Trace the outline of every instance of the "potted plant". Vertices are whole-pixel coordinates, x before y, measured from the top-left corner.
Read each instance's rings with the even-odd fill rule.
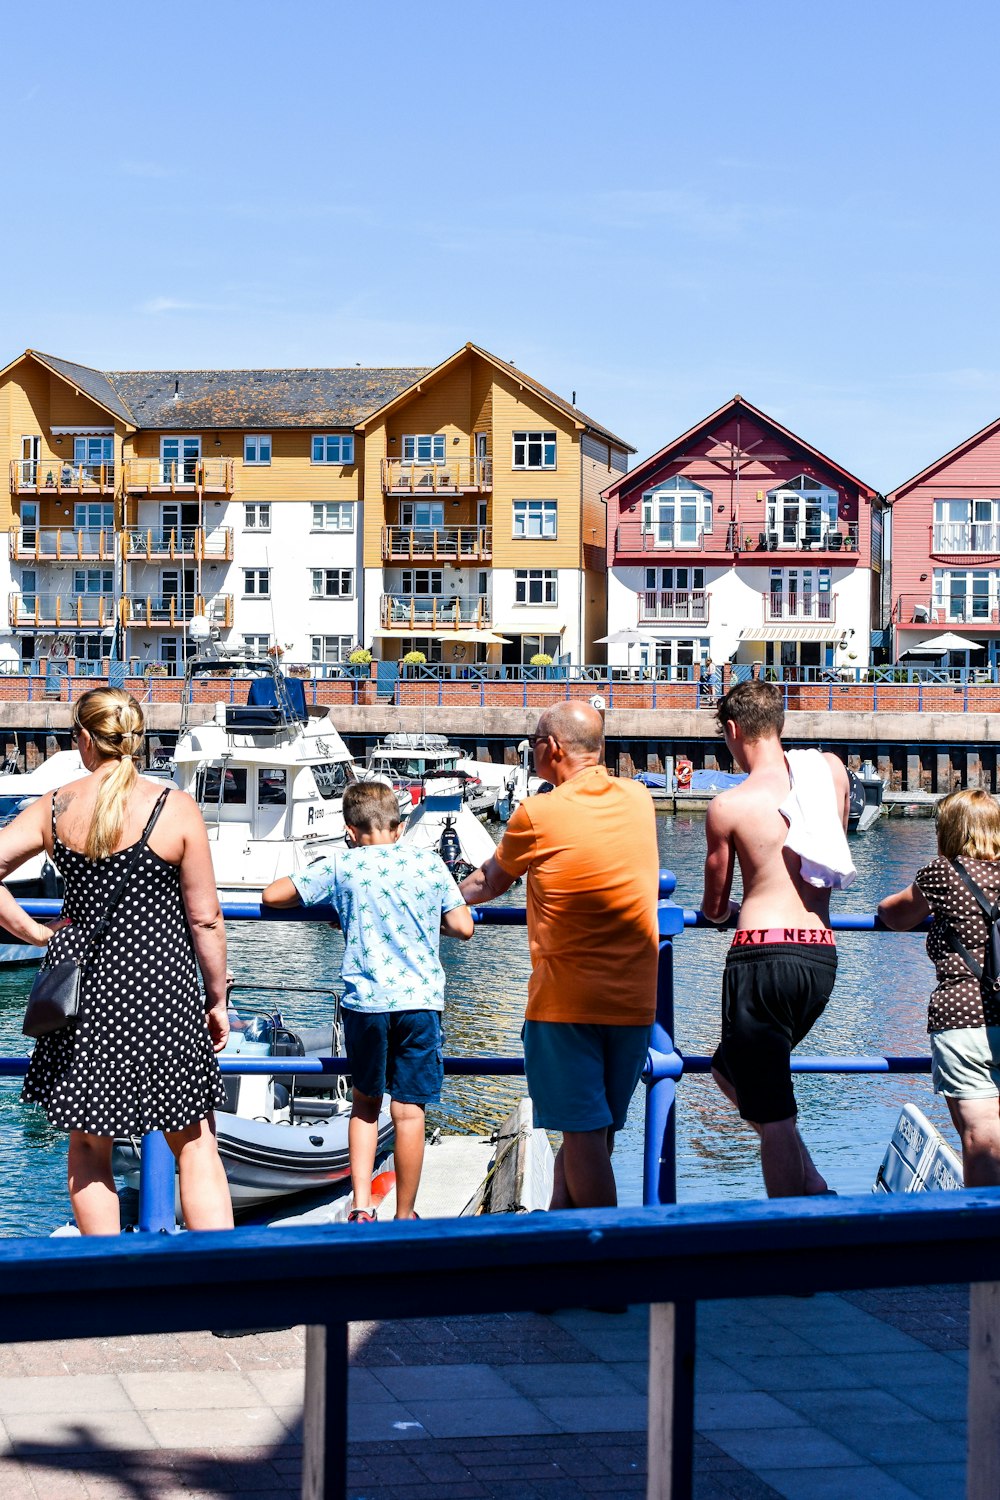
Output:
[[[373,653],[367,648],[358,647],[350,651],[347,661],[348,670],[347,675],[360,679],[368,676]]]
[[[411,667],[416,667],[425,665],[427,659],[425,653],[418,650],[414,650],[406,653],[402,658],[402,664]]]
[[[168,670],[166,664],[156,661],[145,663],[143,670],[145,676],[164,676],[168,675]]]

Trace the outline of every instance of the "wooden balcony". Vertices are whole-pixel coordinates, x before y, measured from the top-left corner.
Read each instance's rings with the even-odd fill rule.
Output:
[[[114,463],[78,464],[65,461],[27,460],[12,460],[10,466],[10,488],[13,495],[111,495],[115,492],[116,470]]]
[[[382,529],[382,557],[385,562],[419,561],[424,563],[445,562],[478,562],[491,560],[492,554],[492,527],[466,526],[431,528],[389,526]]]
[[[768,623],[785,622],[835,622],[836,610],[836,599],[829,593],[790,591],[764,594],[764,621]]]
[[[21,527],[9,531],[9,555],[12,561],[37,563],[67,561],[87,561],[112,562],[116,555],[116,532],[111,528]]]
[[[425,463],[395,459],[382,459],[382,483],[385,494],[398,495],[457,494],[467,492],[490,492],[492,488],[492,460],[465,457]]]
[[[798,552],[834,554],[839,553],[857,554],[859,533],[857,522],[838,521],[831,525],[825,522],[793,524],[764,527],[760,525],[741,525],[739,529],[740,551],[745,552]]]
[[[197,493],[233,493],[236,466],[232,459],[220,458],[199,458],[168,461],[157,459],[129,459],[124,462],[124,488],[130,493],[192,492]]]
[[[487,628],[491,622],[491,599],[484,595],[414,595],[397,593],[382,595],[380,616],[382,627],[408,633],[421,634],[428,630],[441,630],[467,628]]]
[[[219,560],[229,562],[233,556],[233,531],[231,527],[218,527],[210,531],[199,528],[162,531],[150,528],[145,530],[131,529],[123,534],[123,556],[131,561],[161,562]]]
[[[642,623],[671,621],[705,623],[709,617],[709,596],[705,590],[685,590],[681,591],[641,591],[638,597],[638,622]]]
[[[13,629],[98,630],[115,622],[115,601],[111,594],[43,593],[24,594],[12,593],[9,597],[9,621]]]
[[[129,594],[123,600],[123,623],[127,626],[155,629],[170,629],[179,627],[196,616],[203,616],[223,628],[231,628],[233,621],[233,600],[231,595],[219,594],[207,599],[203,596],[195,595],[157,597],[152,595]]]

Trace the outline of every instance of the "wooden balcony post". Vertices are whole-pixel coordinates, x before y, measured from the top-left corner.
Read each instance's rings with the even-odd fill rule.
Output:
[[[59,596],[57,594],[55,601],[54,619],[57,627],[61,624],[61,601]],[[39,601],[36,600],[36,606]]]

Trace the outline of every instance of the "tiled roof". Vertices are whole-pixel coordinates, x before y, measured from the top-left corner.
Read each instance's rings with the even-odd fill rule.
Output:
[[[426,368],[349,368],[337,369],[110,371],[106,377],[133,415],[130,419],[140,428],[155,429],[319,427],[351,427],[424,376]]]
[[[134,419],[105,372],[32,350],[31,355],[74,386],[82,393],[94,399],[125,422],[134,425]]]

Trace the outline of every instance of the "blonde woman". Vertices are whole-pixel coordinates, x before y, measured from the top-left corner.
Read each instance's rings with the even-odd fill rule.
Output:
[[[49,945],[45,963],[82,956],[141,839],[149,837],[104,933],[84,967],[77,1020],[37,1040],[24,1086],[22,1100],[42,1104],[52,1125],[69,1131],[69,1193],[76,1222],[83,1234],[114,1234],[120,1231],[120,1210],[111,1167],[113,1137],[162,1130],[178,1162],[182,1211],[188,1229],[220,1229],[233,1225],[228,1185],[216,1144],[213,1112],[225,1099],[215,1054],[226,1042],[226,943],[205,828],[197,806],[187,794],[139,776],[134,762],[142,747],[143,717],[139,704],[124,691],[98,688],[84,694],[74,709],[74,736],[88,775],[39,800],[0,832],[0,880],[44,848],[65,879],[64,921],[49,929],[26,916],[0,885],[0,925],[29,943]],[[204,1003],[199,992],[197,968],[206,986]]]
[[[913,929],[931,915],[934,920],[927,939],[926,952],[935,965],[938,984],[931,995],[928,1020],[934,1089],[944,1096],[962,1143],[964,1180],[967,1187],[1000,1185],[1000,1000],[984,987],[960,951],[961,947],[981,971],[990,927],[973,885],[992,904],[1000,898],[1000,809],[993,797],[981,789],[954,792],[940,801],[937,814],[938,856],[917,873],[913,885],[880,903],[878,914],[887,927],[897,930]]]

